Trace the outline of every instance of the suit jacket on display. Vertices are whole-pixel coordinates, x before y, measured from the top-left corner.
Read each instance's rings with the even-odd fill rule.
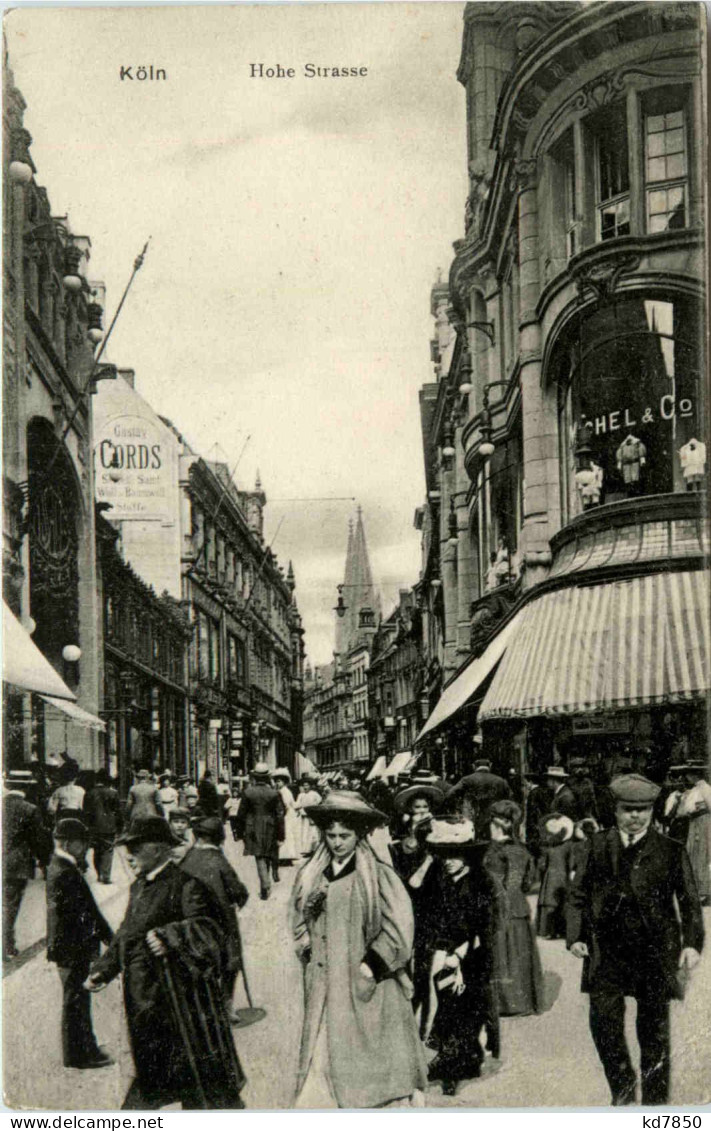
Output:
[[[701,907],[688,856],[683,846],[650,828],[637,849],[629,880],[637,925],[633,930],[628,926],[629,916],[624,912],[623,847],[618,830],[614,828],[591,837],[589,850],[576,875],[569,894],[567,913],[567,939],[569,948],[576,941],[584,941],[590,950],[583,969],[582,992],[589,992],[618,984],[619,974],[615,961],[626,936],[635,964],[635,977],[638,984],[655,985],[666,998],[679,997],[677,974],[681,947],[692,947],[700,952],[705,938]]]
[[[48,868],[46,892],[47,906],[47,959],[62,967],[85,966],[98,955],[100,942],[110,943],[114,934],[98,908],[87,882],[77,866],[53,854]]]

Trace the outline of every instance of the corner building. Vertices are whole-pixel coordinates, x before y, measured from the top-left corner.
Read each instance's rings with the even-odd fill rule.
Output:
[[[660,774],[669,763],[706,752],[706,701],[709,681],[708,554],[703,211],[705,117],[702,88],[702,9],[694,4],[636,3],[467,4],[459,78],[466,91],[470,192],[444,303],[438,299],[438,342],[451,340],[435,386],[425,386],[430,408],[425,452],[440,531],[444,648],[451,675],[421,737],[454,733],[464,714],[502,763],[535,769],[583,750],[609,772],[624,760]]]

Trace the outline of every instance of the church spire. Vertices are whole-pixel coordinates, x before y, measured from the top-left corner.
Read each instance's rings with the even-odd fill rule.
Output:
[[[354,644],[359,632],[361,609],[368,608],[376,612],[379,608],[379,600],[374,586],[363,520],[362,508],[358,505],[355,529],[350,519],[343,587],[343,597],[346,610],[344,617],[336,620],[336,651],[343,657]]]

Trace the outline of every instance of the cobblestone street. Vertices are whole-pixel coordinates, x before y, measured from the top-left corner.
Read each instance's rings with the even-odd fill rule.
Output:
[[[564,942],[542,940],[540,946],[551,1007],[543,1016],[502,1020],[502,1057],[499,1066],[488,1058],[481,1080],[461,1085],[457,1096],[443,1098],[439,1084],[427,1092],[427,1106],[491,1107],[550,1106],[598,1106],[608,1104],[608,1090],[587,1028],[587,998],[579,993],[580,964],[565,950]],[[61,997],[59,980],[43,949],[4,978],[4,1095],[8,1106],[33,1110],[111,1110],[119,1107],[132,1072],[118,979],[93,999],[96,1036],[118,1059],[113,1068],[89,1072],[62,1068],[59,1031]],[[228,840],[227,849],[253,895],[240,918],[253,1003],[266,1009],[266,1019],[235,1033],[238,1050],[249,1080],[244,1095],[249,1109],[290,1107],[295,1076],[302,1005],[299,967],[290,949],[285,911],[294,869],[287,869],[268,902],[260,902],[254,861],[236,858],[234,845]],[[710,1102],[711,1070],[707,1058],[710,1024],[707,1005],[711,997],[711,951],[707,950],[695,974],[685,1004],[672,1004],[673,1058],[672,1101],[675,1106]],[[41,883],[24,910],[18,938],[39,945],[45,917]],[[126,876],[117,853],[113,874],[119,882],[106,890],[104,911],[114,926],[120,921],[127,897]],[[634,1041],[634,1007],[629,1005],[629,1038]],[[237,1005],[245,1001],[240,981]],[[706,910],[707,932],[711,925],[711,914]]]

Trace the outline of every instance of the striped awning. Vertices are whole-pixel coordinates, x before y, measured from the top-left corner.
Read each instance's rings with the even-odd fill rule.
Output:
[[[51,696],[43,695],[40,697],[51,707],[70,718],[73,724],[83,728],[103,732],[107,729],[103,720],[81,708],[78,704]]]
[[[410,763],[413,762],[413,756],[411,751],[401,751],[396,754],[388,765],[383,775],[385,777],[393,777],[405,772],[410,768]]]
[[[584,714],[598,711],[695,700],[705,695],[709,687],[709,594],[708,573],[702,570],[664,573],[596,585],[565,588],[545,594],[523,609],[516,639],[506,653],[480,706],[479,719]]]
[[[65,683],[31,638],[29,634],[7,605],[3,602],[2,632],[3,636],[3,680],[25,691],[30,691],[70,701],[76,700],[76,696]]]
[[[493,670],[519,629],[522,614],[518,614],[511,619],[491,642],[480,656],[469,661],[444,689],[436,705],[416,739],[416,743],[462,708],[473,696]]]

